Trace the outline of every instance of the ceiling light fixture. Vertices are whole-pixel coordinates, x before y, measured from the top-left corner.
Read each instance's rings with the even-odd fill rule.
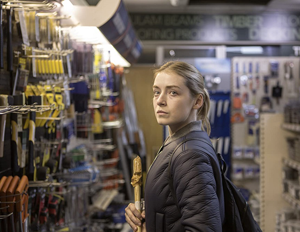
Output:
[[[174,6],[187,6],[189,2],[189,0],[170,0],[171,5]]]

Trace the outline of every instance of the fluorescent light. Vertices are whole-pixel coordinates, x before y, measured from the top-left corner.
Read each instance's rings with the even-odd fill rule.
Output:
[[[259,46],[252,46],[248,47],[241,47],[241,53],[244,54],[262,54],[263,52],[263,48]]]
[[[97,48],[103,50],[104,54],[108,54],[109,50],[111,54],[111,62],[115,64],[115,65],[119,65],[123,67],[129,67],[130,63],[126,61],[126,59],[122,57],[119,53],[109,42],[106,38],[97,27],[91,26],[78,26],[71,29],[70,30],[70,38],[80,42],[84,42],[96,45]]]
[[[246,54],[262,54],[263,52],[263,48],[260,46],[248,46],[246,47],[226,47],[226,52],[230,52]]]

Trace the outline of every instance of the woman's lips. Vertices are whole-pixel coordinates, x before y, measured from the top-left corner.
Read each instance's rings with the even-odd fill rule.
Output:
[[[168,114],[166,113],[168,112],[161,111],[157,111],[157,114],[162,115]]]

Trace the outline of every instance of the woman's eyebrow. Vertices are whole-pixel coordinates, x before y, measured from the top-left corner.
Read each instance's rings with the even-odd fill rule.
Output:
[[[173,88],[175,88],[182,89],[178,86],[174,85],[170,85],[165,87],[168,89]],[[153,88],[158,88],[159,90],[159,87],[155,85],[154,84]]]
[[[170,85],[165,87],[169,89],[171,88],[175,88],[182,89],[178,86],[174,85]]]

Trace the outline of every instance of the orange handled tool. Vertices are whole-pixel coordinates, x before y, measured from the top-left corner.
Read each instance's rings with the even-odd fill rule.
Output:
[[[20,180],[21,179],[17,176],[14,176],[14,177],[11,182],[7,191],[6,192],[6,199],[8,203],[7,202],[8,208],[8,213],[12,213],[11,217],[11,231],[14,232],[15,232],[14,216],[15,202],[15,192]]]
[[[5,178],[5,181],[0,191],[1,207],[1,211],[3,215],[6,215],[7,213],[6,195],[6,193],[13,178],[12,176],[7,176],[9,177]],[[4,220],[4,229],[5,231],[9,231],[8,228],[7,217],[5,217]],[[1,181],[2,183],[2,180]]]
[[[3,187],[5,182],[7,178],[6,176],[3,176],[0,181],[0,192],[2,188]],[[0,203],[2,201],[1,197],[0,199]],[[2,208],[2,203],[0,207]],[[5,227],[4,229],[6,229]]]
[[[19,214],[19,221],[20,227],[19,225],[20,231],[25,231],[24,225],[26,225],[28,214],[28,197],[27,192],[29,185],[28,178],[25,174],[21,179],[19,184],[15,192],[16,198],[16,212],[20,213]],[[23,211],[23,216],[22,214]]]

